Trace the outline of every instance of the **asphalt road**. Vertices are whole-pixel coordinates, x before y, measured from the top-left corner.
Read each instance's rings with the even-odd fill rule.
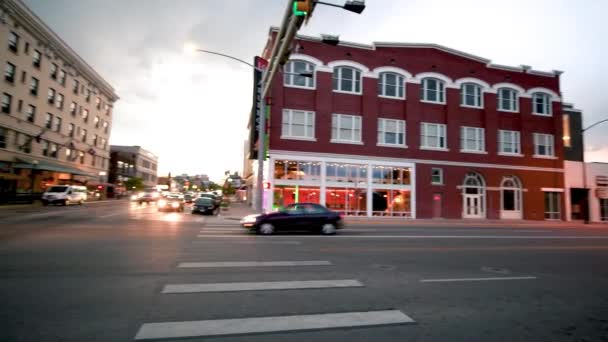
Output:
[[[206,341],[443,341],[608,341],[608,229],[516,228],[444,228],[362,224],[349,226],[336,236],[327,237],[310,234],[283,234],[267,237],[249,235],[233,220],[180,213],[158,213],[155,207],[119,201],[81,206],[43,208],[1,214],[0,222],[0,341],[133,341],[139,339]]]

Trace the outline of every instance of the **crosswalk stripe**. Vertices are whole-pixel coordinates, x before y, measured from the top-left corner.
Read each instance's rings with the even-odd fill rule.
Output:
[[[364,287],[358,280],[325,280],[303,281],[285,281],[263,282],[242,282],[220,283],[192,284],[167,284],[161,292],[165,294],[190,293],[211,292],[226,292],[249,291],[283,290],[292,289],[308,289],[331,288],[358,287]]]
[[[221,241],[221,244],[247,244],[251,245],[264,244],[273,244],[282,245],[280,244],[289,245],[299,245],[302,243],[299,241],[266,241],[258,239],[253,240],[239,240]],[[215,241],[204,240],[200,241],[194,241],[191,243],[198,244],[210,244],[219,245],[219,243],[216,239]]]
[[[287,316],[277,316],[235,319],[207,320],[174,322],[146,323],[142,325],[136,335],[135,340],[163,339],[192,337],[258,333],[320,329],[400,324],[414,323],[414,320],[399,310],[384,310],[382,311],[354,312]]]
[[[261,261],[257,262],[253,261],[248,261],[244,262],[185,262],[179,263],[178,268],[206,268],[229,267],[270,267],[293,266],[318,266],[333,265],[328,261]]]
[[[538,278],[534,276],[523,276],[519,277],[497,277],[475,278],[457,278],[435,279],[423,279],[419,282],[426,283],[433,283],[456,282],[479,281],[493,281],[516,280],[532,280]]]

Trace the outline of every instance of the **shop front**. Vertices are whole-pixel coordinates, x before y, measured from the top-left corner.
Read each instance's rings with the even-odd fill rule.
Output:
[[[266,210],[275,210],[297,202],[319,203],[333,210],[349,216],[393,216],[415,218],[414,191],[414,163],[374,160],[359,160],[291,155],[271,155],[269,174],[273,176],[270,180],[272,191],[268,193],[273,197],[266,202],[273,204]]]

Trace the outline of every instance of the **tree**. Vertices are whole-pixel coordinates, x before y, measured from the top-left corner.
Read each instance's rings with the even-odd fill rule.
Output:
[[[127,190],[140,190],[144,189],[144,184],[142,179],[138,177],[134,177],[124,182],[124,184]]]

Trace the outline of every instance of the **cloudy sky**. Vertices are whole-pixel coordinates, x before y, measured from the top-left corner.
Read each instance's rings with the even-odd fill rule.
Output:
[[[248,61],[261,52],[266,40],[269,26],[279,26],[287,0],[24,0],[36,13],[115,88],[121,99],[115,106],[111,144],[142,145],[160,156],[160,173],[207,174],[216,181],[226,170],[241,170],[246,123],[251,105],[252,73],[248,67],[217,56],[185,54],[183,48],[187,42],[194,42],[202,48],[226,53]],[[584,111],[586,125],[608,117],[608,25],[604,16],[608,11],[608,0],[513,0],[508,2],[495,0],[366,0],[367,8],[361,16],[335,8],[319,6],[308,24],[300,33],[310,35],[325,33],[338,34],[344,40],[369,44],[373,41],[437,43],[490,59],[495,63],[516,66],[524,63],[538,70],[564,70],[561,87],[565,99]],[[587,156],[590,160],[608,162],[608,123],[587,133]],[[344,0],[329,0],[339,4]]]

